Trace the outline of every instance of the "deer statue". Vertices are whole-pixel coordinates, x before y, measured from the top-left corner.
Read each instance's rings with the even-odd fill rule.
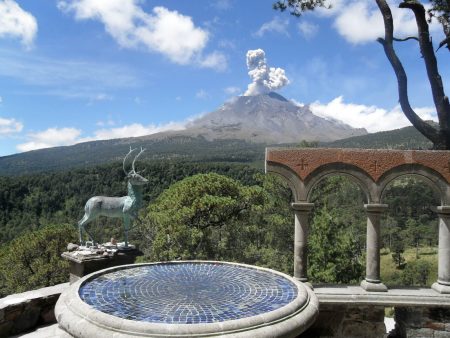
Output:
[[[128,196],[118,197],[94,196],[87,201],[85,207],[85,213],[83,217],[78,223],[80,245],[83,245],[82,236],[82,231],[84,230],[93,242],[93,237],[85,230],[85,225],[100,216],[119,218],[122,217],[124,222],[125,244],[125,248],[128,248],[128,231],[131,221],[137,217],[137,213],[142,203],[142,186],[148,183],[148,180],[140,175],[135,169],[135,163],[138,158],[146,149],[141,148],[140,152],[133,158],[131,171],[127,172],[125,168],[126,160],[136,149],[130,149],[130,150],[123,160],[123,169],[128,180],[127,186],[128,188]]]

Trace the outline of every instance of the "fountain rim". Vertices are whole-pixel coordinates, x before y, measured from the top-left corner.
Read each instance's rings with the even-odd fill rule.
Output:
[[[169,261],[133,264],[117,266],[97,271],[85,276],[73,284],[62,294],[55,307],[55,314],[60,326],[67,331],[75,334],[80,331],[79,325],[72,325],[76,322],[83,326],[87,332],[91,331],[91,334],[74,336],[88,337],[103,331],[120,333],[122,337],[141,336],[164,337],[175,336],[179,337],[195,335],[201,337],[229,334],[235,336],[242,332],[247,332],[253,330],[261,330],[257,335],[263,337],[266,330],[268,335],[277,325],[280,332],[288,328],[288,331],[295,330],[295,326],[304,326],[303,330],[310,325],[318,312],[318,301],[311,289],[287,274],[271,269],[240,263],[220,261],[196,260],[185,260],[181,261]],[[257,315],[231,320],[211,323],[185,324],[159,323],[131,320],[108,314],[94,308],[83,301],[79,294],[79,290],[82,285],[104,274],[137,267],[167,264],[190,264],[220,264],[248,268],[278,275],[292,282],[297,288],[297,297],[289,303],[277,309]],[[302,320],[310,323],[301,325]]]

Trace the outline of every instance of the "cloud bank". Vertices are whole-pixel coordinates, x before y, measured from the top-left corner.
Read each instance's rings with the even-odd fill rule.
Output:
[[[333,5],[331,9],[324,9],[320,8],[315,12],[319,16],[334,17],[334,21],[333,26],[344,39],[353,44],[363,44],[376,41],[377,38],[384,37],[384,26],[382,17],[380,12],[374,1],[348,0],[350,1],[336,0],[328,2]],[[398,8],[394,4],[391,8],[395,29],[394,34],[396,37],[403,38],[409,36],[417,36],[417,27],[414,15],[411,10]],[[434,20],[430,26],[430,31],[433,33],[441,31],[439,24]],[[430,4],[425,4],[426,9],[430,8]]]
[[[18,38],[26,48],[31,48],[36,35],[38,28],[37,22],[34,16],[28,12],[24,11],[14,0],[4,0],[0,2],[0,37],[7,37]]]
[[[164,124],[157,125],[153,124],[147,125],[143,125],[139,123],[134,123],[112,128],[102,128],[94,131],[92,136],[83,137],[80,129],[68,127],[64,128],[50,128],[43,131],[27,134],[27,142],[17,145],[16,149],[22,152],[52,147],[73,145],[78,143],[91,141],[143,136],[171,130],[183,130],[186,124],[189,120],[182,122],[171,122]],[[0,119],[0,136],[2,129],[2,119]],[[111,120],[106,123],[112,126]],[[102,121],[99,125],[106,125]]]
[[[23,123],[19,122],[13,118],[1,118],[0,116],[0,136],[3,136],[21,132],[23,128]]]
[[[324,104],[317,101],[309,105],[312,112],[316,115],[325,118],[339,120],[355,128],[364,128],[370,133],[396,129],[412,125],[407,119],[398,105],[392,109],[388,110],[374,106],[369,106],[351,103],[345,103],[343,97],[339,96],[328,103]],[[415,108],[416,113],[424,120],[437,120],[434,107],[422,107],[420,108]]]
[[[263,94],[279,89],[288,84],[289,84],[289,80],[285,74],[284,70],[280,68],[268,67],[264,52],[261,48],[256,50],[249,50],[246,55],[247,59],[247,66],[249,70],[248,73],[253,82],[249,84],[247,91],[243,94],[246,96],[251,96]]]
[[[171,61],[179,65],[195,64],[201,67],[217,69],[216,67],[223,69],[224,61],[224,56],[220,57],[221,53],[217,52],[204,56],[202,53],[209,39],[209,31],[195,26],[191,17],[183,15],[176,11],[171,11],[162,6],[154,7],[151,14],[145,12],[139,5],[140,0],[74,0],[70,1],[60,0],[57,7],[65,13],[74,13],[76,20],[98,20],[103,24],[107,33],[112,36],[121,47],[128,48],[143,47],[150,51],[159,53],[165,56]]]

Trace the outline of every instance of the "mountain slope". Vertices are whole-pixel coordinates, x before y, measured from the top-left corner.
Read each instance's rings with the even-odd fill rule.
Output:
[[[301,140],[314,141],[330,141],[355,136],[367,134],[364,128],[356,129],[335,120],[328,120],[317,116],[312,113],[308,106],[299,107],[278,94],[272,92],[268,94],[253,96],[239,96],[224,104],[217,110],[206,115],[194,121],[181,133],[186,135],[200,135],[209,140],[218,139],[241,139],[253,142],[276,144],[297,142]]]

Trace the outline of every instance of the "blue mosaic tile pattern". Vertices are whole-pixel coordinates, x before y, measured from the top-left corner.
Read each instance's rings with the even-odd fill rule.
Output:
[[[159,323],[188,324],[221,322],[253,316],[280,308],[294,300],[297,295],[297,286],[287,279],[279,275],[269,272],[246,267],[211,263],[181,263],[179,264],[160,264],[143,266],[116,271],[102,275],[82,285],[79,290],[79,295],[83,301],[100,311],[119,317],[132,320]]]

